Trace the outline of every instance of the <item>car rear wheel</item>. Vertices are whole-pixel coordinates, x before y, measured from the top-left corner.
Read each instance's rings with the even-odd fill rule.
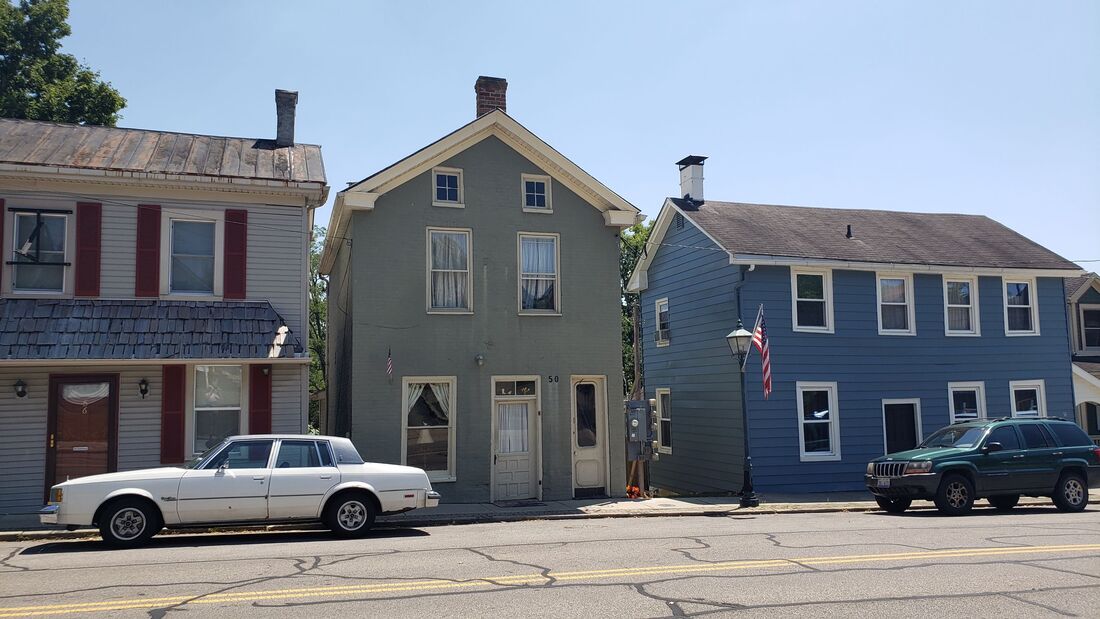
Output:
[[[875,499],[880,508],[890,513],[903,513],[911,506],[912,500],[907,498],[897,498],[875,497]]]
[[[101,535],[105,543],[115,548],[127,548],[136,547],[144,544],[163,527],[159,510],[148,501],[136,498],[122,498],[110,502],[102,508],[98,522]]]
[[[324,521],[327,527],[336,534],[343,537],[358,537],[366,534],[373,524],[377,513],[373,500],[365,492],[350,492],[339,495],[330,501],[325,510]]]
[[[1006,511],[1010,510],[1018,504],[1020,497],[1017,493],[1012,495],[998,495],[989,497],[988,500],[991,505],[998,510],[1002,511]]]
[[[1069,512],[1078,512],[1084,510],[1088,503],[1088,490],[1084,477],[1077,473],[1064,473],[1058,482],[1052,499],[1058,510]]]
[[[943,478],[937,491],[934,502],[941,513],[952,516],[968,514],[971,510],[974,500],[974,486],[965,476],[957,474],[949,474]]]

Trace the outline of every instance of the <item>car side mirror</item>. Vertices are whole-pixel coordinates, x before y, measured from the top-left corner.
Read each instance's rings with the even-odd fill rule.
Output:
[[[217,469],[218,473],[224,473],[227,468],[228,470],[229,466],[228,459],[227,459],[221,463],[218,467]]]
[[[989,442],[982,448],[982,452],[986,454],[1003,450],[1003,445],[999,442]]]

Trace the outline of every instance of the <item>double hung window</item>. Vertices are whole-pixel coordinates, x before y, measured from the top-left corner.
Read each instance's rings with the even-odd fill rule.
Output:
[[[957,382],[948,384],[951,423],[986,418],[986,409],[984,391],[984,382]]]
[[[800,461],[815,461],[838,460],[841,458],[839,424],[837,406],[837,383],[806,383],[800,382],[796,384],[799,421]]]
[[[832,313],[831,271],[806,271],[791,269],[792,283],[793,329],[797,331],[833,333]]]
[[[171,236],[170,292],[188,294],[214,294],[215,286],[215,268],[216,222],[185,219],[172,219],[170,222]]]
[[[915,335],[912,276],[908,275],[877,275],[879,310],[879,333],[895,335]]]
[[[657,431],[658,447],[658,452],[672,454],[672,423],[671,394],[669,388],[658,388],[656,391],[657,409],[659,420]]]
[[[1007,335],[1039,335],[1039,329],[1037,317],[1037,301],[1035,297],[1035,280],[1011,280],[1005,279],[1004,283],[1005,321]]]
[[[520,279],[519,284],[520,312],[534,314],[560,314],[560,282],[558,236],[547,234],[519,234],[519,247]]]
[[[1012,417],[1045,417],[1046,413],[1044,380],[1033,380],[1031,381],[1010,381],[1010,390],[1012,402]]]
[[[64,292],[65,282],[67,226],[68,216],[62,213],[28,212],[14,211],[14,224],[15,231],[12,248],[13,275],[12,290],[18,292],[46,292],[59,293]]]
[[[195,366],[194,386],[193,453],[201,453],[214,446],[228,436],[239,434],[242,430],[242,367],[238,365]]]
[[[465,313],[472,309],[471,301],[472,293],[470,266],[471,232],[466,230],[428,229],[428,261],[429,265],[428,292],[428,310],[432,312],[452,312]]]
[[[977,280],[973,278],[948,278],[944,277],[945,314],[945,335],[980,335],[980,330],[978,307],[978,295]]]
[[[669,302],[667,298],[663,298],[656,301],[655,307],[656,327],[655,339],[657,346],[666,346],[669,344],[670,336]]]
[[[1080,313],[1081,339],[1084,351],[1100,351],[1100,306],[1094,305],[1080,305]]]
[[[453,480],[455,476],[454,459],[454,424],[456,377],[413,377],[403,379],[403,396],[404,408],[403,421],[404,431],[402,455],[404,464],[425,470],[432,480]]]

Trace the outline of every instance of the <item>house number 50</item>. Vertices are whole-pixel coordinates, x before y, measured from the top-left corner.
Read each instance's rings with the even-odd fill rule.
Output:
[[[555,375],[552,375],[547,377],[548,379],[548,383],[555,383],[559,382],[559,377]]]

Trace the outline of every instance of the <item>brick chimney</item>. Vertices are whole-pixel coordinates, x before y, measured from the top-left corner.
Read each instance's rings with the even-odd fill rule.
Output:
[[[476,117],[480,117],[496,109],[506,112],[506,99],[507,81],[502,78],[480,76],[475,83],[476,101]]]
[[[298,95],[297,91],[290,91],[275,89],[275,95],[277,114],[277,131],[275,143],[278,148],[294,145],[294,135],[296,106]]]

